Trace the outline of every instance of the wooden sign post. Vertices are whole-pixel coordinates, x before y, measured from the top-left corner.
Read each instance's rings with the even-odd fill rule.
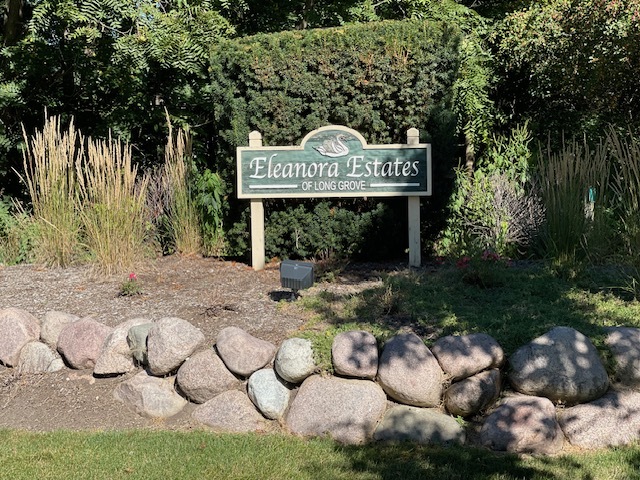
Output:
[[[414,128],[407,130],[407,144],[379,145],[368,145],[360,133],[347,127],[330,125],[310,132],[302,141],[300,146],[263,147],[261,133],[253,131],[249,136],[249,147],[237,147],[238,197],[251,200],[252,267],[256,270],[262,270],[265,264],[264,245],[264,217],[263,198],[383,197],[408,196],[409,244],[409,266],[421,265],[420,236],[420,197],[430,195],[432,190],[431,167],[431,145],[419,143],[419,131]]]

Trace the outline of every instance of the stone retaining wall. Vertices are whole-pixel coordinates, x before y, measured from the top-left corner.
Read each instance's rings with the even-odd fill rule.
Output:
[[[632,443],[640,436],[640,329],[621,327],[609,328],[606,343],[617,366],[611,380],[596,349],[588,338],[570,327],[557,327],[518,349],[508,360],[497,341],[484,333],[439,338],[430,348],[414,333],[401,333],[389,339],[380,349],[371,332],[349,331],[335,336],[332,349],[333,377],[317,371],[310,341],[293,337],[276,346],[233,326],[221,330],[214,346],[206,345],[203,333],[185,320],[169,316],[153,322],[134,318],[114,328],[65,313],[49,312],[40,321],[24,310],[9,308],[0,310],[0,362],[25,374],[52,372],[63,368],[92,369],[95,376],[114,376],[137,371],[136,375],[117,384],[113,396],[142,416],[165,418],[178,414],[189,402],[197,404],[192,413],[194,420],[217,431],[243,432],[260,431],[274,426],[300,436],[329,436],[342,443],[357,444],[372,441],[412,441],[421,443],[458,444],[474,442],[496,450],[545,454],[558,453],[567,442],[587,449]],[[468,435],[467,425],[480,425],[475,435]]]

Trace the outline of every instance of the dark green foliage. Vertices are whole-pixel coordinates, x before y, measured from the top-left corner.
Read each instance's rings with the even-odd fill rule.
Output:
[[[334,203],[324,201],[317,204],[312,211],[302,204],[287,210],[273,212],[265,232],[265,246],[268,257],[286,257],[329,259],[336,258],[357,258],[365,255],[369,258],[383,258],[389,255],[389,250],[398,250],[398,244],[406,243],[405,235],[397,220],[393,218],[391,209],[381,202],[362,213]]]
[[[217,164],[224,178],[234,178],[236,146],[247,145],[250,130],[262,132],[264,145],[297,145],[309,131],[328,124],[344,125],[362,132],[368,143],[405,143],[407,130],[412,127],[420,128],[421,141],[434,143],[436,198],[430,205],[433,225],[437,224],[446,201],[446,174],[457,162],[455,145],[463,141],[460,135],[472,128],[476,139],[483,136],[477,132],[488,125],[489,109],[478,106],[486,104],[489,74],[469,53],[470,44],[479,40],[467,36],[456,22],[444,21],[390,21],[303,32],[287,32],[222,41],[211,51],[211,91],[216,127],[219,133],[216,146]],[[308,212],[301,206],[289,214],[294,225]],[[317,246],[303,252],[294,250],[300,256],[315,255],[324,248]],[[286,246],[268,245],[272,253],[286,251]],[[281,221],[280,215],[270,215],[268,206],[267,222]],[[485,77],[482,82],[472,82],[480,73]],[[475,124],[467,126],[467,120],[472,118]],[[401,209],[396,215],[406,215]]]

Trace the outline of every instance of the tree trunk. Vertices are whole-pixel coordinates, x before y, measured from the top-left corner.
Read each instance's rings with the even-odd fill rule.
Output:
[[[2,42],[4,46],[14,45],[19,39],[22,28],[24,1],[22,0],[5,0],[4,10],[3,14],[2,33],[3,40]]]

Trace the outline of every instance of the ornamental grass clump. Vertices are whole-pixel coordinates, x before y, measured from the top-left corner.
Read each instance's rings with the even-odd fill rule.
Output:
[[[202,249],[202,239],[199,213],[192,192],[192,186],[195,180],[191,149],[191,140],[188,134],[181,130],[174,136],[173,129],[169,125],[169,132],[168,141],[165,148],[165,161],[162,172],[161,181],[162,189],[166,196],[166,203],[165,207],[169,233],[176,252],[187,255],[200,253]]]
[[[75,260],[81,248],[80,237],[81,223],[76,211],[77,177],[77,165],[83,157],[83,141],[82,137],[71,122],[67,130],[62,133],[59,117],[51,117],[46,120],[42,131],[37,131],[30,137],[24,132],[25,147],[23,160],[24,174],[21,178],[26,185],[31,199],[33,221],[35,225],[34,254],[35,260],[51,266],[67,266]]]
[[[130,146],[114,140],[110,136],[108,140],[89,140],[87,144],[87,154],[83,165],[78,164],[78,181],[79,191],[77,207],[80,214],[86,244],[95,259],[96,266],[101,273],[112,274],[125,271],[146,255],[146,194],[150,177],[146,174],[138,178],[137,167],[132,164]]]
[[[601,204],[608,189],[609,169],[608,157],[605,145],[599,144],[594,147],[590,146],[586,140],[582,141],[572,140],[567,142],[563,137],[560,151],[553,151],[550,141],[546,149],[540,148],[542,152],[538,167],[540,178],[540,190],[545,212],[545,222],[542,240],[544,254],[550,258],[559,259],[572,263],[589,254],[589,234],[594,227],[594,223],[602,220],[601,216],[590,217],[587,210],[590,190],[599,194]]]

